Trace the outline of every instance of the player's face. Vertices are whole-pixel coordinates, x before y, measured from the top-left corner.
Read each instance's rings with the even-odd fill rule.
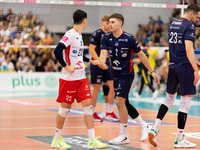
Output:
[[[122,25],[122,21],[119,20],[115,18],[110,18],[109,21],[109,29],[111,32],[115,32],[116,30],[120,29]]]
[[[199,12],[196,14],[192,13],[191,16],[191,22],[193,23],[197,23],[195,22],[199,21],[200,16],[200,12]]]
[[[86,28],[87,24],[87,19],[86,17],[83,21],[84,29]]]
[[[109,30],[109,22],[107,21],[102,21],[102,25],[105,30]]]

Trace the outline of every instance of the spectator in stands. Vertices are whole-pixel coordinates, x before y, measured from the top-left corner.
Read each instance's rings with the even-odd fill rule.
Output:
[[[17,32],[16,37],[14,40],[14,45],[22,45],[22,37],[21,39],[19,32],[18,34]]]
[[[5,61],[5,55],[3,50],[0,50],[0,66],[2,63],[3,62]]]
[[[27,18],[26,14],[23,14],[23,19],[20,20],[20,25],[23,27],[27,27],[29,25],[30,21],[31,20],[27,20]]]
[[[23,45],[32,45],[32,38],[30,37],[30,35],[27,36],[28,37],[23,39]],[[25,37],[25,36],[24,36]]]
[[[29,60],[35,67],[37,63],[37,59],[36,54],[34,51],[31,55],[30,59]]]
[[[41,38],[39,37],[39,33],[38,30],[35,34],[35,35],[32,39],[34,40],[32,41],[33,45],[39,45],[37,44],[41,43]]]
[[[33,64],[31,63],[33,62],[29,62],[27,66],[26,65],[24,71],[27,72],[35,72],[35,68]]]
[[[10,35],[14,40],[16,38],[16,34],[20,34],[19,30],[18,32],[18,28],[19,27],[15,26],[14,25],[13,30]]]
[[[36,71],[39,72],[44,72],[45,70],[41,59],[38,59],[37,64],[35,68]]]
[[[6,17],[3,12],[3,10],[0,10],[0,24],[3,25],[1,24],[5,23],[6,19]]]
[[[17,56],[13,51],[10,55],[11,59],[11,63],[12,62],[15,67],[17,62],[18,61]]]
[[[52,40],[51,36],[49,36],[49,33],[47,29],[45,32],[45,36],[44,39],[43,37],[41,41],[42,45],[51,45],[53,42],[53,38]]]
[[[39,21],[36,15],[35,14],[31,20],[31,26],[32,28],[38,25],[39,23]]]
[[[20,62],[17,61],[16,63],[15,70],[16,72],[20,72],[23,71],[23,67],[21,67]]]
[[[26,54],[26,49],[22,49],[24,50],[20,51],[20,55],[18,59],[18,63],[19,62],[22,69],[23,71],[25,67],[27,64],[28,66],[29,60],[29,59]]]
[[[16,15],[13,22],[12,21],[13,26],[19,26],[19,17]]]
[[[24,27],[22,32],[21,33],[21,38],[22,40],[27,39],[27,38],[29,35],[29,33],[27,31],[27,27]]]
[[[46,66],[45,67],[45,72],[56,72],[57,71],[56,68],[54,61],[51,59],[49,59]]]
[[[149,16],[149,25],[153,25],[154,27],[155,21],[152,16]]]
[[[2,69],[5,71],[14,71],[14,66],[12,62],[11,63],[11,59],[9,55],[6,55],[6,59],[3,63],[2,61]]]
[[[12,11],[12,9],[9,9],[7,15],[6,16],[7,22],[9,22],[13,20],[14,20],[15,15]]]
[[[32,11],[29,11],[27,16],[27,20],[32,20],[33,16],[33,15]]]
[[[4,41],[3,40],[8,38],[10,34],[10,32],[7,26],[7,23],[4,23],[3,28],[0,32],[0,41]]]
[[[164,24],[163,23],[162,19],[161,21],[161,16],[159,14],[156,22],[157,23],[160,25]]]

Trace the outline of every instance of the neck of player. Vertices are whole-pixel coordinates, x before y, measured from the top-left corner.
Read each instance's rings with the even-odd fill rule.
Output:
[[[81,35],[83,30],[84,30],[84,29],[83,25],[74,25],[73,28],[74,28],[78,31],[79,35]]]
[[[119,38],[122,34],[123,32],[121,28],[117,30],[113,32],[112,32],[114,37],[117,38]]]

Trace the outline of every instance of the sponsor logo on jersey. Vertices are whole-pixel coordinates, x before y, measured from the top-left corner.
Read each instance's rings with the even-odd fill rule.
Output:
[[[125,39],[118,39],[118,41],[125,41]]]
[[[77,54],[77,50],[75,50],[71,51],[75,54]]]
[[[127,53],[123,53],[122,56],[123,57],[127,57]]]
[[[115,45],[116,47],[120,45],[119,44],[116,40]]]
[[[178,22],[174,21],[171,23],[177,25],[182,25],[182,22]]]
[[[76,66],[79,66],[74,68],[76,69],[83,69],[82,62],[83,61],[79,61],[76,63]]]
[[[66,36],[65,35],[62,39],[63,42],[67,42],[68,39],[70,39]]]
[[[182,41],[180,40],[177,42],[180,44],[182,44]]]
[[[112,62],[114,63],[112,64],[115,64],[117,66],[121,63],[117,60],[116,60]]]

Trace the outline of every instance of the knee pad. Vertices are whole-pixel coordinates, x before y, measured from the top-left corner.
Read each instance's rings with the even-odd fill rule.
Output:
[[[91,105],[88,106],[83,108],[84,110],[84,115],[93,115],[94,111],[93,110],[93,106]]]
[[[175,101],[176,97],[177,94],[171,94],[167,93],[166,99],[164,100],[163,104],[167,106],[169,108],[171,108]]]
[[[191,99],[192,97],[181,96],[180,104],[179,111],[182,112],[186,113],[187,114],[190,108],[191,103]]]
[[[103,90],[104,96],[107,96],[109,92],[109,86],[105,85],[103,85]]]
[[[60,107],[59,112],[58,110],[58,114],[64,118],[66,118],[67,115],[70,111],[71,110],[66,108]]]

